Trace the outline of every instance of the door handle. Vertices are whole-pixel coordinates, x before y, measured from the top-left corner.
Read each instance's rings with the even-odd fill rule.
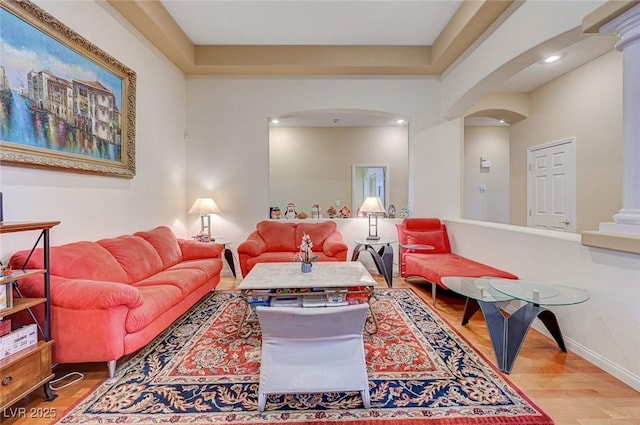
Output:
[[[567,219],[563,219],[565,220],[558,222],[561,224],[563,224],[567,226],[571,224],[571,222]]]

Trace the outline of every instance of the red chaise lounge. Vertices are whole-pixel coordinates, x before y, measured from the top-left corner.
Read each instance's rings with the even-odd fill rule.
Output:
[[[396,225],[398,233],[400,274],[402,278],[413,277],[419,277],[426,280],[432,284],[432,294],[433,304],[436,304],[436,290],[437,286],[448,289],[442,281],[442,277],[451,276],[478,277],[489,276],[510,279],[517,279],[517,276],[509,272],[452,253],[446,227],[438,218],[405,218],[402,223]],[[433,250],[411,250],[406,248],[407,245],[427,245],[432,246]]]

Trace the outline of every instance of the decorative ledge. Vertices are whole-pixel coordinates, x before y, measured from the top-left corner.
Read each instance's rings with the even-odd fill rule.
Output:
[[[637,254],[640,254],[640,236],[636,235],[616,233],[609,233],[597,231],[586,231],[582,233],[582,244],[586,246],[601,248],[625,252]]]

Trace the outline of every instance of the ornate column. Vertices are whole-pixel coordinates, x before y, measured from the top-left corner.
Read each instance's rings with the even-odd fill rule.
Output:
[[[640,235],[640,6],[636,6],[601,27],[600,33],[617,35],[619,39],[615,47],[623,53],[623,190],[622,207],[618,213],[613,216],[614,223],[601,223],[599,230],[605,232]]]

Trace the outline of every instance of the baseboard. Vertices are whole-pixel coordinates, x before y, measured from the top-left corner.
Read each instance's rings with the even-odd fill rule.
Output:
[[[564,339],[567,350],[579,356],[628,385],[637,391],[640,391],[640,376],[634,374],[628,370],[623,368],[573,340],[565,336]],[[554,340],[542,323],[538,319],[533,322],[532,328],[549,338],[555,344]],[[511,303],[502,306],[507,313],[512,314],[520,307]]]
[[[625,383],[637,391],[640,391],[640,376],[638,376],[625,369],[594,352],[577,343],[569,338],[565,338],[565,342],[568,350],[576,354]]]

